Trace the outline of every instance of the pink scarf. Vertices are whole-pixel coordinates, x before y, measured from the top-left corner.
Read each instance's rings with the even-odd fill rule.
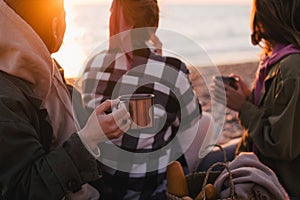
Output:
[[[288,55],[293,54],[300,53],[300,50],[295,48],[293,44],[288,45],[284,45],[276,44],[270,56],[266,56],[262,61],[259,68],[259,72],[258,73],[255,81],[254,94],[254,101],[255,105],[259,105],[259,102],[261,97],[265,79],[268,74],[268,73],[273,66],[284,57]]]

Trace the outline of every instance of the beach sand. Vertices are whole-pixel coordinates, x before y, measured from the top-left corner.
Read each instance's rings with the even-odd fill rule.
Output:
[[[211,79],[214,73],[215,73],[211,67],[202,67],[197,69],[189,67],[190,71],[190,78],[192,82],[195,91],[202,106],[203,111],[211,112],[211,100],[208,88],[212,86],[206,84],[203,77],[204,76]],[[258,62],[249,62],[245,63],[222,65],[217,66],[218,70],[219,70],[220,74],[224,75],[237,74],[247,83],[250,88],[252,87],[252,83],[254,79],[256,70],[257,68]],[[239,137],[243,134],[243,130],[238,121],[237,117],[237,113],[229,109],[226,109],[226,116],[225,123],[223,129],[223,134],[219,137],[218,142],[220,144],[226,143],[232,139]]]

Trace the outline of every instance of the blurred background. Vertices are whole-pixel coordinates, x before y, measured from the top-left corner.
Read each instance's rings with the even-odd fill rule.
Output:
[[[163,43],[163,47],[170,50],[180,48],[192,58],[194,64],[200,67],[210,65],[213,63],[217,65],[227,65],[255,61],[261,49],[251,46],[250,37],[249,18],[251,6],[251,0],[158,0],[160,8],[160,23],[159,28],[164,29],[171,30],[192,40],[199,45],[206,51],[212,62],[207,62],[207,60],[201,58],[193,47],[177,42],[175,38],[166,34],[158,35]],[[109,10],[112,0],[65,0],[65,4],[67,15],[67,27],[64,42],[59,52],[53,56],[64,66],[66,77],[74,77],[79,76],[87,57],[98,47],[108,40],[109,32],[108,28],[109,16]]]

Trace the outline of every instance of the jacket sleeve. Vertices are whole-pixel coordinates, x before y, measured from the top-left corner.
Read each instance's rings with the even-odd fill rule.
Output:
[[[239,114],[241,124],[247,129],[249,135],[257,146],[257,147],[263,155],[271,158],[285,160],[292,160],[300,155],[300,145],[296,143],[300,142],[300,128],[299,117],[300,103],[300,83],[299,78],[284,79],[279,83],[281,86],[275,94],[272,104],[267,106],[258,107],[250,102],[246,102],[242,107]]]
[[[17,100],[15,98],[0,98],[0,155],[0,197],[7,199],[61,199],[68,191],[75,191],[79,189],[81,185],[89,181],[99,179],[99,172],[97,168],[97,160],[88,153],[77,134],[75,133],[64,143],[62,147],[50,150],[45,150],[40,141],[40,137],[30,119],[30,110],[27,108],[31,105],[22,101]]]

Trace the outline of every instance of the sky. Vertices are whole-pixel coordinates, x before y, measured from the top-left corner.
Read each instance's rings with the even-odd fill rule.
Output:
[[[252,1],[250,0],[158,0],[160,4],[161,3],[169,3],[167,4],[174,3],[178,4],[185,3],[183,4],[192,3],[190,4],[198,3],[196,4],[206,3],[213,4],[211,3],[229,4],[248,4]],[[96,3],[100,3],[100,2],[104,4],[110,3],[113,0],[64,0],[71,4],[79,4]]]

